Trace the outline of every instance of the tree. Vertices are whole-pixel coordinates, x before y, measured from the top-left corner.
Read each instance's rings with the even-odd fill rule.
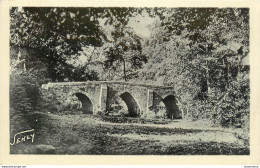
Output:
[[[140,9],[132,8],[41,8],[30,7],[26,8],[10,8],[11,24],[10,28],[11,32],[10,42],[12,47],[25,48],[31,52],[34,51],[34,56],[42,62],[44,62],[47,67],[49,76],[52,81],[62,81],[67,80],[71,81],[84,80],[93,80],[93,78],[89,79],[88,76],[93,76],[88,74],[78,79],[74,72],[74,67],[67,64],[67,60],[71,58],[71,56],[77,55],[82,51],[84,47],[101,47],[104,43],[109,41],[106,37],[105,32],[102,28],[100,21],[105,19],[105,24],[113,25],[116,28],[127,25],[129,18]],[[80,73],[84,74],[87,72],[82,68]],[[98,80],[96,77],[94,80]]]
[[[62,81],[67,78],[67,74],[73,73],[70,66],[65,61],[72,55],[78,54],[79,51],[82,51],[82,47],[91,45],[94,46],[101,46],[105,37],[99,24],[98,19],[104,9],[100,11],[96,8],[24,8],[18,12],[18,8],[10,8],[11,20],[11,25],[10,29],[11,33],[11,39],[10,37],[11,46],[15,46],[20,48],[24,48],[31,51],[34,51],[34,56],[42,62],[44,62],[47,66],[49,75],[52,81]]]
[[[131,78],[134,73],[137,69],[141,68],[143,64],[147,61],[146,57],[142,52],[142,48],[141,39],[129,28],[122,28],[120,27],[115,30],[112,34],[114,40],[113,41],[111,46],[107,48],[106,52],[105,53],[107,57],[107,59],[105,62],[105,67],[110,70],[114,71],[114,76],[117,72],[118,68],[123,67],[123,77],[125,81],[126,81]]]
[[[218,109],[217,114],[221,120],[235,123],[229,119],[244,111],[244,114],[248,115],[249,105],[242,107],[235,103],[238,97],[231,102],[227,100],[233,90],[239,95],[242,102],[248,102],[249,88],[248,82],[237,78],[242,74],[247,75],[242,70],[242,59],[247,56],[249,51],[249,38],[248,9],[240,9],[234,8],[230,9],[204,8],[184,8],[172,9],[160,8],[149,10],[150,14],[159,16],[159,22],[153,30],[153,38],[148,42],[145,50],[150,57],[148,63],[140,73],[147,72],[153,67],[153,76],[145,80],[156,80],[158,83],[166,85],[174,85],[177,93],[186,106],[185,108],[187,112],[190,111],[194,117],[198,116],[213,117],[213,113]],[[241,96],[242,90],[247,90],[242,93],[248,96]],[[227,106],[220,108],[225,101]],[[231,114],[227,117],[223,117],[227,114]],[[248,88],[241,90],[241,87]]]

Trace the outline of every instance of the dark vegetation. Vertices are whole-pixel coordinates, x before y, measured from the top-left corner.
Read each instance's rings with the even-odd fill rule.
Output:
[[[249,135],[249,105],[250,99],[249,74],[250,68],[247,62],[249,50],[249,9],[239,8],[227,8],[223,9],[211,8],[181,8],[175,9],[165,8],[42,8],[10,8],[11,17],[10,26],[10,57],[11,61],[10,82],[10,105],[11,135],[18,131],[17,122],[26,123],[29,115],[36,111],[49,111],[56,114],[65,113],[81,114],[77,111],[73,111],[73,107],[68,107],[66,113],[64,109],[59,109],[59,102],[49,102],[43,99],[41,93],[41,85],[48,82],[103,80],[120,80],[174,86],[176,94],[181,102],[181,108],[184,112],[186,118],[194,120],[206,119],[212,122],[214,126],[242,128]],[[151,37],[139,37],[128,24],[129,19],[143,12],[147,12],[150,17],[156,18],[154,23],[150,27]],[[217,144],[208,142],[201,144],[197,143],[194,148],[201,149],[195,154],[243,154],[248,153],[248,149],[242,150],[223,144]],[[94,154],[96,150],[103,154],[110,154],[102,145],[115,145],[115,153],[123,149],[116,148],[118,139],[109,137],[110,144],[102,140],[107,137],[103,134],[97,135],[88,128],[77,128],[75,134],[85,137],[80,133],[88,131],[101,141],[97,141],[94,149],[85,149],[80,152]],[[150,149],[156,151],[144,151],[143,154],[193,154],[187,144],[177,149],[168,146],[167,151],[162,152],[154,146]],[[142,122],[167,124],[168,120],[162,121],[158,120],[146,121],[109,116],[103,116],[101,120],[117,123],[142,123]],[[49,119],[35,125],[31,123],[29,127],[41,127],[42,134],[47,137],[44,141],[53,140],[52,136],[55,132],[48,134],[46,130],[54,131],[63,130],[45,123],[49,120],[51,124],[55,124]],[[142,155],[137,143],[130,144]],[[65,136],[62,140],[67,146],[72,140],[67,140]],[[110,30],[105,29],[101,22],[113,28]],[[203,151],[208,145],[212,147],[210,151]],[[139,132],[146,127],[135,127]],[[223,152],[210,153],[221,148]],[[86,61],[80,64],[82,55]],[[103,128],[96,127],[101,133]],[[93,143],[89,136],[86,140]],[[81,141],[81,138],[75,138],[75,141]],[[126,154],[134,154],[134,150]],[[76,145],[75,148],[82,148]]]

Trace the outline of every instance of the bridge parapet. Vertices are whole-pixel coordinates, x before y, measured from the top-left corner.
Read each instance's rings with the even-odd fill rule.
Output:
[[[98,85],[105,84],[120,85],[124,85],[137,86],[149,88],[153,88],[170,89],[174,89],[174,87],[172,86],[153,85],[151,84],[135,83],[128,82],[114,81],[89,81],[85,82],[60,82],[44,84],[43,83],[42,88],[47,88],[57,86],[70,86],[87,85],[93,84]]]

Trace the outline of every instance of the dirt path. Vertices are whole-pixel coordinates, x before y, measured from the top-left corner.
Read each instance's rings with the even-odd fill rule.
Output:
[[[102,154],[151,155],[180,155],[223,154],[227,155],[234,154],[249,154],[249,148],[244,141],[236,137],[233,130],[229,129],[194,127],[195,122],[188,125],[181,122],[173,122],[168,124],[126,123],[116,123],[106,122],[92,116],[88,116],[66,115],[62,116],[51,114],[38,113],[33,115],[29,116],[30,126],[36,130],[35,143],[30,145],[27,151],[21,151],[21,153],[35,153],[34,145],[43,144],[53,145],[56,149],[56,154]],[[13,150],[14,154],[17,150]]]

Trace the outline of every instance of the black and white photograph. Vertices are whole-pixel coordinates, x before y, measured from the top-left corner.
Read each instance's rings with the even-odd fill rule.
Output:
[[[177,7],[29,7],[13,6],[9,8],[10,28],[9,44],[10,62],[9,81],[10,155],[165,155],[169,156],[182,155],[250,155],[250,66],[249,62],[250,48],[250,8],[244,7]]]

